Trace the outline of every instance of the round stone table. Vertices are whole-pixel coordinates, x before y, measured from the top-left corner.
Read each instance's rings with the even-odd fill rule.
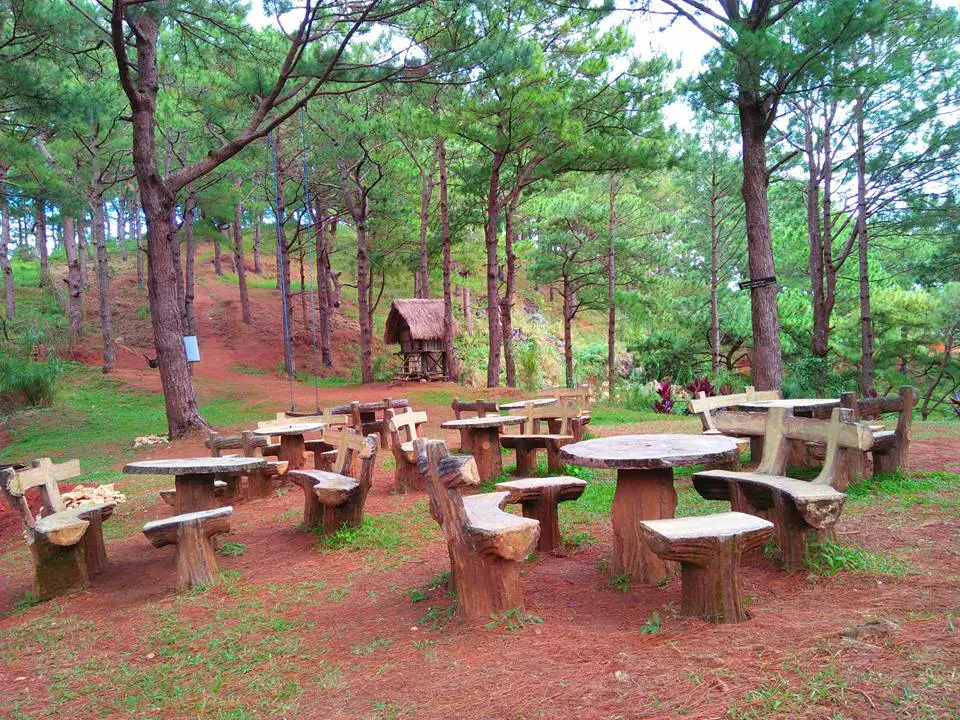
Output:
[[[483,417],[464,418],[440,423],[443,429],[458,429],[461,433],[461,449],[470,451],[475,459],[480,479],[484,481],[499,475],[502,470],[499,439],[500,428],[512,425],[518,425],[527,418],[521,416],[488,415]]]
[[[721,436],[674,434],[650,434],[598,438],[566,445],[560,449],[560,461],[584,467],[612,469],[617,470],[617,485],[611,511],[611,520],[614,536],[611,564],[613,574],[626,575],[644,584],[658,584],[673,571],[673,563],[665,562],[650,549],[640,533],[639,521],[674,517],[677,497],[673,482],[673,468],[708,463],[725,463],[734,461],[739,455],[734,439]]]
[[[215,478],[221,474],[248,473],[252,471],[267,469],[267,462],[261,458],[230,457],[206,457],[152,460],[133,462],[124,466],[123,472],[134,474],[165,475],[174,475],[176,492],[175,501],[175,514],[195,512],[217,508],[219,504],[215,496]]]
[[[264,436],[280,436],[279,460],[288,462],[288,471],[302,469],[304,465],[305,443],[304,434],[325,428],[327,423],[317,422],[307,422],[265,426],[252,430],[254,434]]]

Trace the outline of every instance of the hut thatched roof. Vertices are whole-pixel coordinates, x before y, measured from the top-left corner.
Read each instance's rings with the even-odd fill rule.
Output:
[[[394,299],[385,326],[384,343],[400,343],[400,334],[405,327],[409,328],[411,338],[415,340],[442,340],[444,333],[444,301],[440,299]]]

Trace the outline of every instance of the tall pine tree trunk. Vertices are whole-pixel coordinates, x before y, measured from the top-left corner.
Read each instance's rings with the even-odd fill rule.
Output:
[[[370,315],[369,287],[370,283],[369,253],[367,231],[367,201],[366,196],[361,194],[359,202],[359,218],[356,222],[357,248],[357,287],[360,330],[360,366],[362,383],[373,383],[372,362],[372,325]]]
[[[454,344],[454,326],[451,276],[452,268],[452,252],[449,219],[448,186],[445,145],[443,137],[437,137],[436,144],[437,164],[439,168],[439,193],[441,228],[441,239],[443,250],[443,286],[444,308],[444,360],[446,379],[452,381],[457,379],[459,375],[458,369],[455,365]]]
[[[50,280],[47,241],[45,200],[38,198],[35,202],[35,238],[39,255],[40,271],[40,287],[50,286]]]
[[[94,185],[91,189],[90,200],[93,211],[93,220],[92,225],[93,241],[96,253],[96,270],[98,285],[99,312],[103,345],[103,360],[102,373],[111,373],[115,363],[115,349],[112,328],[108,255],[104,227],[105,212],[102,186]]]
[[[144,265],[143,258],[144,252],[141,235],[140,212],[139,204],[134,200],[132,206],[132,231],[135,237],[136,253],[137,282],[139,287],[143,289],[145,280],[144,273]]]
[[[254,235],[253,246],[254,268],[255,274],[259,275],[262,273],[261,254],[261,235],[262,213],[257,213],[254,219]]]
[[[78,259],[83,291],[89,290],[89,281],[87,269],[87,259],[89,244],[86,233],[85,222],[85,212],[80,212],[76,219],[77,247]]]
[[[499,209],[500,171],[505,157],[499,153],[494,153],[487,198],[486,209],[487,213],[485,231],[487,290],[487,313],[489,340],[487,387],[497,387],[500,383],[501,333],[501,324],[499,302],[499,280],[498,275],[497,232]]]
[[[136,19],[136,77],[128,82],[137,84],[131,106],[133,133],[133,156],[143,210],[147,220],[148,292],[152,327],[170,437],[181,437],[192,429],[205,430],[210,427],[199,414],[183,341],[182,317],[177,299],[177,275],[172,259],[171,218],[176,198],[159,174],[156,159],[156,96],[160,83],[157,70],[157,40],[159,33],[159,19],[150,13],[144,13]],[[119,19],[114,16],[114,29],[119,28]]]
[[[241,306],[242,321],[246,324],[251,324],[252,320],[247,287],[244,255],[242,226],[243,208],[241,202],[235,203],[234,222],[234,262],[237,274]]]
[[[63,214],[63,240],[68,266],[68,271],[64,281],[67,285],[68,295],[68,305],[69,337],[71,344],[81,338],[83,334],[83,286],[79,264],[79,255],[76,244],[73,218],[67,214]]]
[[[471,299],[471,291],[469,287],[465,285],[462,289],[463,293],[463,310],[467,334],[471,336],[474,331],[474,316]]]
[[[325,207],[316,209],[318,231],[315,240],[317,284],[317,309],[320,340],[321,361],[324,367],[332,367],[332,324],[333,304],[329,286],[330,264],[329,248]]]
[[[574,387],[574,372],[572,338],[572,321],[574,313],[573,306],[573,293],[568,272],[565,268],[562,274],[563,286],[563,336],[565,369],[565,383],[567,387]]]
[[[118,200],[116,207],[117,213],[117,243],[119,247],[121,255],[121,261],[127,262],[126,236],[125,227],[127,219],[126,216],[126,201],[122,198]]]
[[[718,303],[719,269],[719,249],[718,210],[719,192],[716,168],[716,152],[713,150],[711,158],[711,178],[708,205],[708,219],[710,227],[711,239],[710,301],[710,335],[709,339],[711,351],[711,368],[715,373],[720,363],[720,337]]]
[[[6,174],[9,168],[4,166],[0,166],[0,212],[2,216],[0,220],[0,268],[4,274],[5,297],[5,317],[9,320],[15,319],[15,306],[14,281],[12,267],[8,256],[11,233],[9,202],[6,185]]]
[[[419,252],[418,281],[417,286],[418,293],[415,297],[430,298],[429,283],[429,249],[428,245],[429,209],[434,187],[434,172],[436,164],[436,157],[435,155],[428,172],[425,167],[421,166],[421,179]]]
[[[505,292],[500,304],[501,324],[503,332],[503,350],[505,370],[505,379],[507,387],[516,387],[516,367],[513,342],[512,311],[514,299],[514,293],[516,262],[516,256],[513,250],[516,227],[516,209],[519,199],[518,192],[507,206],[505,214],[505,240],[506,274]]]
[[[183,227],[185,240],[184,250],[185,254],[183,320],[184,335],[191,336],[196,336],[197,329],[195,305],[195,269],[196,247],[194,235],[196,198],[193,192],[189,192],[184,209]]]
[[[615,346],[616,328],[615,286],[616,272],[616,231],[617,227],[616,210],[616,198],[619,187],[619,181],[616,173],[611,173],[609,183],[608,235],[609,239],[607,262],[607,278],[608,284],[607,291],[608,319],[608,356],[607,361],[608,369],[608,396],[611,402],[614,400],[616,392],[616,350]]]
[[[776,276],[770,232],[768,198],[768,176],[765,141],[769,127],[768,113],[763,103],[742,90],[739,105],[743,160],[743,173],[742,192],[746,212],[749,277],[755,280]],[[777,287],[775,283],[750,290],[753,343],[751,361],[754,386],[761,390],[780,389],[782,374],[782,360],[777,303]]]
[[[868,251],[868,240],[866,194],[866,151],[865,147],[863,89],[858,92],[855,104],[856,136],[857,200],[857,220],[861,343],[861,391],[865,394],[873,389],[873,369],[874,363],[873,354],[874,336],[870,298]]]

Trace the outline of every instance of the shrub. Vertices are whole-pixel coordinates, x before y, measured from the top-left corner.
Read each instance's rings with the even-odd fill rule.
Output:
[[[672,397],[672,385],[667,381],[662,381],[657,384],[657,393],[660,399],[653,403],[653,409],[656,413],[663,414],[673,414],[674,404]]]
[[[43,407],[52,404],[59,367],[56,361],[36,362],[8,355],[0,358],[0,414],[8,414],[23,407]]]

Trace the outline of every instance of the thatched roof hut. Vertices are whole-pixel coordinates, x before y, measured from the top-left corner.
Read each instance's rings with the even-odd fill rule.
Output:
[[[445,375],[445,363],[443,351],[444,325],[444,301],[440,299],[397,299],[393,302],[386,321],[384,336],[385,343],[391,344],[398,343],[401,347],[399,354],[403,359],[404,363],[403,371],[397,375],[406,379],[442,379]]]

